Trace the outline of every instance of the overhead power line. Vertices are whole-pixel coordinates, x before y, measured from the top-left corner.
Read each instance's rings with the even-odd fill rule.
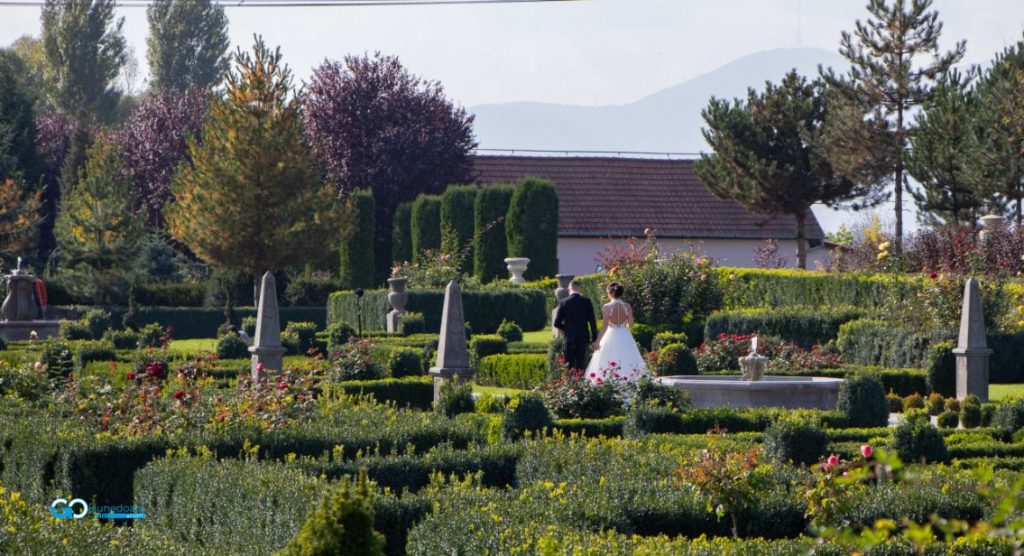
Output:
[[[597,157],[604,156],[637,157],[666,158],[670,159],[698,157],[701,153],[695,152],[674,152],[652,151],[608,150],[577,150],[510,148],[476,148],[473,152],[481,154],[504,154],[508,155],[523,154],[542,156],[593,156]]]
[[[217,3],[226,8],[324,8],[347,7],[387,7],[410,6],[510,4],[539,3],[574,2],[584,0],[217,0]],[[43,0],[0,0],[0,7],[40,7],[44,5]],[[115,5],[119,7],[130,8],[145,8],[152,4],[151,0],[116,0]]]

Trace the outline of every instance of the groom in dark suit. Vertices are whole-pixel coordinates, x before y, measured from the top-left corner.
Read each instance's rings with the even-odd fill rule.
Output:
[[[570,369],[585,370],[587,365],[586,359],[588,346],[597,339],[598,329],[593,305],[591,300],[580,294],[581,284],[576,280],[572,280],[569,285],[570,296],[560,302],[554,319],[553,326],[562,331],[564,336],[563,351],[564,357]]]

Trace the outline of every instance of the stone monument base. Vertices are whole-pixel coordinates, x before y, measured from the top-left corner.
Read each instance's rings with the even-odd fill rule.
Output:
[[[401,325],[402,317],[404,313],[393,310],[386,314],[386,332],[389,334],[397,334],[401,332]]]
[[[474,373],[471,368],[456,369],[432,367],[429,371],[429,376],[433,377],[434,391],[434,401],[437,402],[440,398],[440,389],[445,380],[450,380],[457,377],[460,382],[467,382],[472,381]]]
[[[30,320],[28,321],[0,321],[0,337],[4,340],[26,340],[30,339],[30,334],[34,329],[39,339],[59,336],[59,320]]]
[[[257,380],[262,380],[267,371],[276,371],[280,372],[283,368],[283,357],[286,352],[285,348],[272,348],[268,347],[260,348],[253,346],[248,349],[252,353],[251,360],[251,377]],[[261,362],[263,365],[263,373],[260,372],[256,369]]]

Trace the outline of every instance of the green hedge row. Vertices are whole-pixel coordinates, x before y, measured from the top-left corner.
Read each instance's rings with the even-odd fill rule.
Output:
[[[139,471],[135,479],[135,504],[145,507],[147,518],[138,522],[138,528],[171,535],[175,539],[219,548],[226,554],[268,554],[283,547],[298,532],[310,511],[314,509],[327,486],[323,480],[308,476],[300,468],[276,462],[238,461],[219,461],[192,457],[160,458]],[[386,539],[385,552],[394,555],[405,554],[406,537],[409,529],[431,510],[429,500],[421,496],[405,495],[399,497],[377,491],[373,498],[374,529],[384,534]]]
[[[419,262],[420,254],[429,249],[438,249],[441,245],[441,222],[440,217],[441,201],[439,196],[433,195],[420,195],[413,203],[411,211],[411,237],[413,262]]]
[[[448,226],[455,236],[457,243],[456,249],[460,252],[472,243],[474,232],[474,214],[475,202],[478,192],[478,188],[474,186],[450,186],[441,194],[440,217],[441,226]]]
[[[508,257],[507,239],[505,231],[505,219],[514,190],[510,185],[493,185],[480,190],[475,200],[474,215],[474,233],[478,242],[474,251],[473,273],[483,283],[488,283],[507,276],[507,269],[503,259]]]
[[[546,312],[547,300],[543,291],[529,288],[502,290],[462,291],[464,317],[474,332],[488,334],[496,332],[503,319],[514,321],[526,331],[543,329],[547,322]],[[333,292],[328,300],[327,319],[329,323],[344,322],[356,328],[361,302],[363,330],[380,331],[386,328],[385,317],[390,308],[387,299],[387,290],[367,290],[360,302],[352,291]],[[444,300],[444,290],[411,290],[406,308],[410,312],[423,313],[427,332],[439,332]]]
[[[802,306],[827,307],[842,305],[869,308],[880,306],[884,301],[887,289],[893,287],[884,275],[865,273],[829,273],[789,269],[779,270],[721,267],[717,269],[725,294],[725,308]],[[915,282],[911,276],[907,281]]]
[[[484,357],[478,363],[475,379],[478,383],[503,387],[531,389],[545,383],[547,376],[547,368],[548,358],[546,354],[522,353],[524,354],[501,354]]]
[[[223,308],[203,307],[139,307],[135,322],[140,327],[156,322],[163,327],[171,327],[173,339],[216,338],[217,329],[225,320]],[[282,330],[291,322],[313,322],[320,328],[326,327],[327,311],[322,307],[279,307]],[[119,324],[127,308],[116,306],[103,306],[102,309],[111,313],[111,322]],[[256,317],[258,310],[254,307],[234,307],[235,315],[239,320],[249,316]],[[88,307],[70,307],[81,314]]]
[[[931,392],[927,384],[927,371],[915,368],[899,369],[893,369],[874,366],[847,366],[839,369],[815,369],[796,371],[778,372],[774,371],[768,374],[784,376],[819,376],[831,378],[844,378],[859,372],[868,371],[878,376],[881,380],[886,392],[892,391],[901,396],[907,396],[918,392],[923,396]],[[735,375],[736,371],[722,371],[709,373],[709,375]]]
[[[528,257],[530,261],[525,275],[527,279],[553,276],[558,273],[557,249],[559,220],[559,202],[555,185],[549,181],[534,177],[526,177],[517,183],[511,199],[505,225],[509,257]]]
[[[835,339],[842,324],[864,316],[864,310],[847,306],[833,308],[795,307],[738,309],[712,313],[706,320],[704,337],[710,339],[717,338],[722,334],[759,334],[776,336],[788,341],[794,342],[806,348]]]
[[[346,381],[336,385],[348,395],[370,395],[379,402],[393,402],[399,407],[405,407],[428,410],[433,407],[433,379],[429,377],[417,377],[363,381]]]
[[[410,262],[412,259],[412,245],[411,224],[412,202],[408,202],[397,205],[393,217],[392,248],[392,262]]]
[[[346,201],[346,220],[342,227],[339,248],[340,265],[339,270],[339,286],[348,289],[373,287],[376,283],[374,279],[375,261],[374,244],[375,222],[375,204],[372,191],[367,189],[351,192]]]

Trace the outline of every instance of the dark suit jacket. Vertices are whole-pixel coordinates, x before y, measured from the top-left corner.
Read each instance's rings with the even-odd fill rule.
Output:
[[[589,299],[579,294],[572,294],[560,303],[557,310],[553,326],[563,331],[567,343],[590,343],[598,338],[598,329],[593,305]]]

